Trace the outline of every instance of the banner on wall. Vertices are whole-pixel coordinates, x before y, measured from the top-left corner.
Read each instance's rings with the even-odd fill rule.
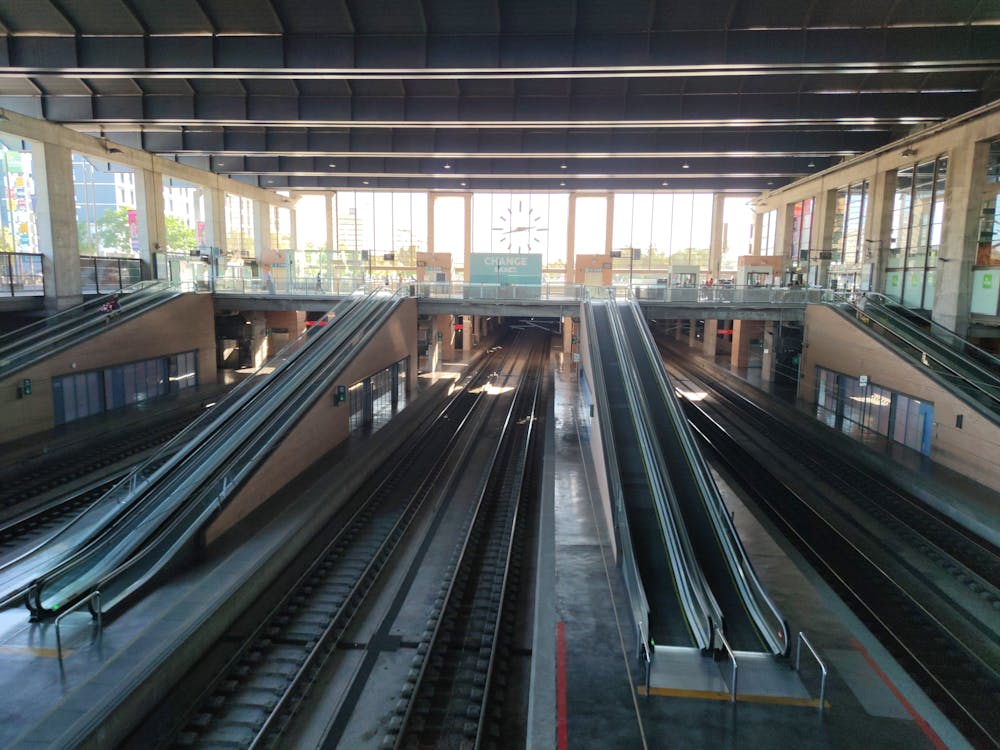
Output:
[[[540,285],[542,281],[542,254],[532,254],[472,253],[470,257],[470,268],[469,279],[471,283],[509,285],[519,284],[526,285]]]
[[[131,247],[132,251],[138,254],[140,247],[137,214],[136,209],[129,209],[127,212],[127,219],[128,223]]]

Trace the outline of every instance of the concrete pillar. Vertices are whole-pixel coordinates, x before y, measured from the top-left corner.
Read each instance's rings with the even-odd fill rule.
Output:
[[[153,278],[153,253],[165,252],[167,247],[162,174],[143,169],[136,169],[134,175],[135,181],[136,203],[140,258],[142,263],[142,279]]]
[[[262,201],[253,200],[251,204],[252,206],[252,214],[254,238],[254,256],[259,262],[263,259],[265,253],[271,250],[270,221],[270,206]]]
[[[724,206],[725,194],[718,193],[713,195],[712,225],[711,230],[708,266],[708,274],[710,278],[717,279],[720,271],[724,241]]]
[[[82,301],[80,266],[71,150],[64,146],[42,142],[34,145],[32,153],[32,167],[37,196],[36,213],[39,248],[44,257],[43,264],[46,308],[52,311],[64,309]]]
[[[212,188],[203,188],[205,208],[205,230],[204,235],[206,245],[216,249],[215,256],[227,254],[227,247],[225,217],[225,195],[223,191]]]
[[[692,318],[689,322],[689,332],[688,345],[692,348],[696,346],[696,328],[697,320]]]
[[[813,233],[812,245],[814,249],[810,250],[810,265],[817,266],[816,281],[822,287],[826,289],[829,285],[829,268],[832,262],[830,258],[821,258],[821,251],[832,249],[833,240],[834,218],[836,206],[836,189],[833,190],[820,190],[815,198],[814,208]]]
[[[704,324],[703,355],[714,360],[717,352],[717,337],[718,323],[717,319],[705,319]]]
[[[332,253],[337,251],[338,247],[338,224],[336,218],[335,194],[327,193],[325,196],[325,210],[327,245],[327,249]],[[297,247],[297,243],[293,246]]]
[[[464,220],[463,279],[466,284],[470,283],[471,250],[472,240],[472,208],[471,193],[463,194],[464,204]]]
[[[751,249],[751,255],[758,256],[761,254],[761,237],[763,225],[763,218],[762,214],[754,212],[752,244]]]
[[[681,341],[683,338],[683,328],[681,319],[677,319],[673,321],[675,328],[674,332],[676,341]]]
[[[565,284],[571,284],[575,283],[575,235],[576,193],[570,195],[568,215],[567,240],[567,256],[564,280]]]
[[[564,353],[568,355],[572,353],[575,349],[573,345],[573,317],[564,317],[562,320],[562,348]]]
[[[774,321],[765,321],[763,331],[763,348],[761,374],[761,378],[763,382],[773,382],[776,357],[775,346],[775,325]]]
[[[750,352],[750,342],[760,334],[761,328],[759,321],[753,321],[733,320],[733,329],[732,346],[730,354],[731,367],[744,369],[749,366]]]
[[[895,184],[895,172],[877,172],[871,183],[871,190],[869,201],[867,236],[864,243],[863,254],[863,262],[868,270],[862,272],[860,291],[881,291],[884,285],[885,269],[892,236],[892,215]]]
[[[965,337],[969,327],[972,286],[969,282],[976,259],[982,198],[985,182],[989,145],[987,141],[973,142],[963,140],[955,145],[949,152],[943,233],[937,264],[937,272],[932,313],[932,320]]]

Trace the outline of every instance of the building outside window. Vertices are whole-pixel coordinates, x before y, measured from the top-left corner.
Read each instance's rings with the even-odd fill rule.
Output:
[[[792,223],[789,250],[789,257],[791,261],[804,261],[808,260],[811,247],[811,230],[813,221],[814,199],[809,198],[794,204],[792,212]]]
[[[760,254],[763,256],[771,256],[775,255],[776,245],[776,236],[777,210],[773,210],[765,213],[761,218]]]
[[[226,193],[225,200],[227,251],[230,256],[239,256],[245,258],[253,258],[255,254],[255,242],[253,212],[253,202],[248,198]]]
[[[887,296],[911,309],[932,310],[936,275],[937,256],[941,241],[947,168],[947,156],[939,158],[902,169],[897,172],[892,217],[892,228],[884,290]]]
[[[869,181],[862,181],[837,189],[834,206],[833,227],[831,246],[833,256],[830,268],[830,284],[846,290],[862,289],[869,290],[871,280],[871,265],[865,252],[864,233],[868,205]],[[862,267],[867,261],[869,265]]]

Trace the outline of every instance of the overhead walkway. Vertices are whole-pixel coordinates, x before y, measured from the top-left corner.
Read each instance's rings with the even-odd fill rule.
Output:
[[[607,300],[586,305],[585,313],[592,334],[589,339],[601,420],[610,427],[610,435],[604,440],[614,507],[618,508],[627,580],[631,579],[632,554],[636,569],[630,590],[640,633],[647,630],[656,644],[695,645],[704,650],[731,648],[785,655],[789,647],[788,626],[758,581],[737,536],[727,510],[690,433],[662,367],[638,305]],[[648,625],[644,620],[644,608],[648,608]],[[716,640],[720,629],[725,640]]]
[[[52,315],[0,337],[0,379],[7,377],[46,358],[105,332],[110,327],[140,316],[182,295],[181,289],[164,282],[140,282],[120,294],[95,298]],[[112,316],[102,312],[102,306],[116,296],[120,307]]]
[[[917,319],[881,294],[870,293],[856,301],[841,298],[837,306],[843,314],[854,319],[860,325],[952,393],[996,424],[1000,424],[1000,359],[976,346],[952,331],[929,320]]]
[[[39,618],[85,602],[99,590],[101,611],[113,610],[160,572],[191,544],[207,521],[214,517],[316,399],[326,392],[369,335],[385,322],[399,303],[400,297],[382,293],[351,298],[332,312],[337,324],[323,327],[318,334],[300,337],[264,370],[240,384],[223,401],[136,470],[78,520],[49,541],[0,570],[0,602],[27,595],[28,608]]]

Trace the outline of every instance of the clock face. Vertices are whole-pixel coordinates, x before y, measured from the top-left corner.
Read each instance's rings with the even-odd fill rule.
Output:
[[[531,252],[540,252],[545,248],[544,238],[547,228],[540,212],[528,206],[528,201],[522,198],[514,198],[511,207],[499,211],[493,225],[494,244],[502,251],[522,253]]]

